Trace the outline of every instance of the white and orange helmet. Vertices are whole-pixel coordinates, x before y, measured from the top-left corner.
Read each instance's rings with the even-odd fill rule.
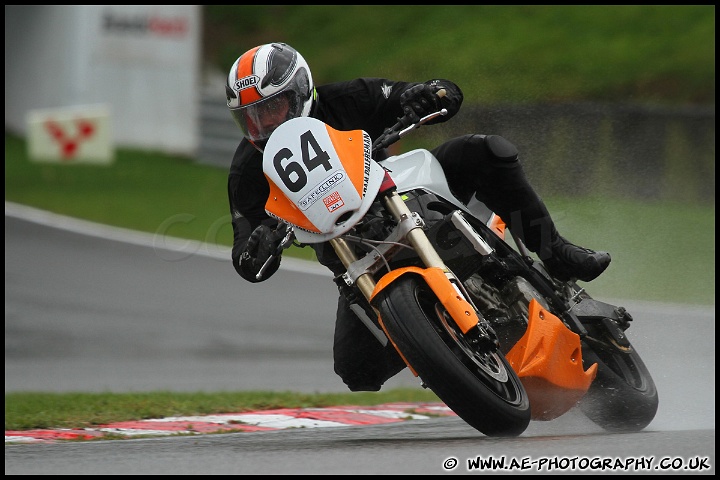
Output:
[[[257,46],[247,51],[236,60],[229,73],[226,86],[227,104],[233,118],[245,137],[261,151],[270,135],[281,123],[292,118],[309,115],[315,95],[315,91],[310,69],[304,58],[294,49],[285,43],[273,43]]]

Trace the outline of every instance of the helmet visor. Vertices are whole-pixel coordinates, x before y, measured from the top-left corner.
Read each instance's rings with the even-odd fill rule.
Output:
[[[285,91],[249,105],[230,110],[233,118],[245,137],[259,147],[263,146],[274,130],[281,124],[290,119],[300,115],[301,103],[297,101],[293,92]]]

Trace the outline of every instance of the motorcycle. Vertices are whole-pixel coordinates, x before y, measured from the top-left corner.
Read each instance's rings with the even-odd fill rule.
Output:
[[[480,202],[463,204],[451,193],[440,164],[428,150],[418,149],[375,161],[378,153],[429,121],[448,112],[442,109],[413,123],[411,117],[402,117],[373,142],[365,130],[339,131],[314,118],[300,117],[285,122],[273,132],[263,152],[263,170],[271,188],[265,211],[280,222],[286,233],[274,256],[293,244],[303,246],[329,242],[346,270],[337,280],[353,311],[384,345],[390,341],[414,375],[465,422],[487,436],[506,437],[522,435],[531,420],[547,421],[557,418],[576,406],[597,425],[612,432],[638,431],[650,424],[658,408],[658,394],[651,375],[625,333],[633,319],[628,310],[596,300],[575,282],[556,280],[499,218]]]

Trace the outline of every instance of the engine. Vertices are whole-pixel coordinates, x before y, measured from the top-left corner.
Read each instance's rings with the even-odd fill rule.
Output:
[[[527,320],[529,313],[529,303],[533,299],[539,302],[544,308],[548,308],[545,299],[524,278],[517,276],[505,283],[500,289],[486,281],[478,274],[472,274],[464,283],[466,289],[470,295],[473,302],[485,319],[489,321],[498,336],[502,353],[507,353],[522,336],[527,328]]]

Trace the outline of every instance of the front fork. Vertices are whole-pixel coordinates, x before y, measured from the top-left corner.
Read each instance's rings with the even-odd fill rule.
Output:
[[[386,208],[397,221],[403,237],[411,245],[426,267],[435,271],[423,271],[413,267],[407,267],[402,270],[420,273],[449,312],[462,312],[462,315],[454,315],[455,320],[465,334],[473,327],[478,325],[477,308],[472,304],[464,286],[445,264],[424,232],[422,219],[411,212],[396,190],[392,189],[383,193],[382,200]],[[348,272],[344,276],[345,281],[350,285],[354,282],[363,295],[369,302],[374,295],[399,275],[395,272],[386,282],[381,281],[379,290],[370,268],[358,268],[357,264],[364,265],[363,261],[358,258],[348,242],[341,238],[334,238],[329,241]],[[444,278],[439,278],[438,271],[442,272]],[[349,272],[356,272],[350,276]]]
[[[440,268],[452,280],[456,280],[437,253],[422,229],[422,222],[419,218],[413,217],[412,213],[396,191],[393,190],[384,194],[383,201],[386,208],[398,223],[403,224],[413,223],[405,234],[406,240],[413,248],[426,266]],[[359,260],[348,242],[339,237],[329,241],[346,269],[350,269],[351,265]],[[367,271],[360,274],[353,280],[365,297],[369,301],[376,287],[376,283],[371,272]]]

